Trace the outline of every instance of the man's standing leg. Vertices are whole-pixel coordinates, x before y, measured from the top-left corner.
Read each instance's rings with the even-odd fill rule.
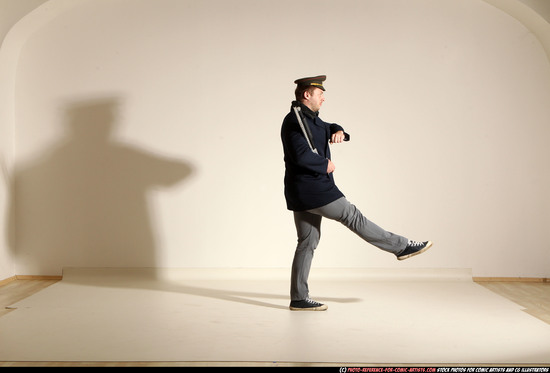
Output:
[[[291,282],[291,300],[296,301],[305,299],[309,296],[308,279],[310,270],[315,250],[320,240],[320,229],[322,217],[317,215],[306,212],[294,212],[294,217],[298,240],[296,249],[292,265]]]
[[[290,309],[295,310],[324,310],[328,308],[324,305],[309,299],[308,279],[315,250],[320,240],[320,232],[322,216],[305,212],[294,212],[294,216],[298,241],[292,265],[291,278],[291,302]]]

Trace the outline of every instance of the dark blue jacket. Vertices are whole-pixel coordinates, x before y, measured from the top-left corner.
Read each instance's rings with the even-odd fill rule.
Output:
[[[329,141],[333,133],[344,130],[341,126],[324,122],[319,118],[318,113],[313,112],[300,102],[300,107],[311,130],[318,154],[314,153],[309,146],[292,108],[283,121],[281,132],[284,153],[285,171],[284,185],[287,208],[294,211],[303,211],[323,206],[336,200],[344,195],[337,187],[332,173],[327,173],[328,160],[331,156],[330,154]],[[292,105],[298,105],[294,101]]]

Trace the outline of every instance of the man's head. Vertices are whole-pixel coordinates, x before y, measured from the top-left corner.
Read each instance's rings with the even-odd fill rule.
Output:
[[[295,92],[296,100],[301,102],[313,111],[316,112],[320,109],[322,104],[325,100],[324,95],[325,88],[323,87],[323,83],[326,79],[326,76],[322,75],[322,76],[311,77],[299,79],[294,82],[297,86]]]

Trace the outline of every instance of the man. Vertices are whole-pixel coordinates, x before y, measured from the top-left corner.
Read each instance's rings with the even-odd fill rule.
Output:
[[[323,82],[327,79],[325,75],[299,79],[294,82],[297,86],[295,91],[296,101],[292,102],[291,110],[284,119],[281,130],[281,137],[283,145],[285,166],[285,197],[288,209],[294,212],[298,241],[292,265],[290,293],[291,297],[290,310],[326,311],[327,306],[309,298],[308,279],[314,252],[319,242],[321,221],[323,217],[340,222],[369,243],[396,256],[398,260],[403,260],[426,251],[433,244],[429,241],[423,242],[411,241],[404,237],[386,231],[370,221],[353,205],[347,201],[344,195],[335,184],[333,174],[335,166],[331,159],[329,144],[347,142],[350,137],[340,125],[323,122],[319,117],[319,111],[325,99]]]

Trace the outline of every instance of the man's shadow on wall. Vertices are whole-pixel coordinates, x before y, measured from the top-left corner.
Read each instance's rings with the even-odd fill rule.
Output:
[[[113,139],[113,132],[117,123],[119,103],[115,97],[75,103],[68,106],[66,113],[64,138],[44,152],[37,158],[21,166],[17,165],[13,177],[12,213],[10,213],[10,245],[14,251],[18,266],[32,274],[59,274],[60,268],[66,266],[89,267],[156,267],[156,233],[151,222],[152,206],[149,196],[152,189],[172,186],[189,178],[193,168],[188,162],[165,158]]]

